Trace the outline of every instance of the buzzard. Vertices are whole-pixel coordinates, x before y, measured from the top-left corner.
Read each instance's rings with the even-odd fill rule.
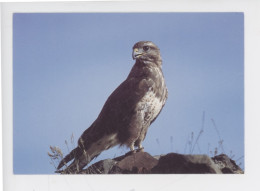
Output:
[[[136,146],[138,151],[143,150],[142,143],[145,138],[148,129],[151,124],[157,117],[165,104],[168,93],[164,78],[162,71],[162,61],[159,48],[152,41],[141,41],[136,43],[133,47],[132,57],[136,61],[125,81],[120,84],[108,98],[96,120],[92,124],[89,128],[84,131],[78,141],[78,146],[73,150],[62,160],[58,166],[58,170],[73,159],[73,162],[61,172],[66,173],[75,173],[79,172],[94,158],[98,156],[101,152],[117,145],[129,147],[132,152],[136,152],[135,148]]]

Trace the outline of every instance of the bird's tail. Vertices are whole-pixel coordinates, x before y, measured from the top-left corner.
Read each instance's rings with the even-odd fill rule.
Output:
[[[66,166],[67,167],[63,170],[57,171],[56,172],[67,174],[78,173],[95,158],[103,151],[108,149],[118,144],[118,141],[116,137],[116,134],[112,134],[106,135],[100,137],[96,136],[96,139],[93,139],[93,134],[92,132],[92,137],[88,137],[90,133],[85,133],[83,139],[81,135],[81,137],[78,142],[78,147],[72,150],[59,164],[57,168],[58,170],[64,166],[65,164]],[[68,167],[66,164],[73,159],[73,161]]]
[[[81,155],[82,151],[80,147],[77,147],[74,149],[67,155],[61,160],[57,168],[59,170],[61,168],[73,159],[76,158],[77,158],[77,156]]]
[[[102,151],[101,149],[99,152],[92,153],[92,155],[89,155],[86,150],[82,149],[78,146],[78,147],[74,149],[63,159],[62,159],[57,168],[57,169],[56,173],[69,174],[73,174],[78,173],[90,162],[99,155]],[[74,158],[74,161],[68,166],[67,167],[67,163],[73,160]],[[62,170],[59,170],[65,165],[66,165],[66,168]]]

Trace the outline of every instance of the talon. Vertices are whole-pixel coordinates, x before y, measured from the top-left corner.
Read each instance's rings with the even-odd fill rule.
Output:
[[[136,150],[134,148],[134,144],[133,144],[131,145],[130,146],[130,150],[127,154],[126,152],[126,155],[130,155],[136,153]]]
[[[144,147],[141,147],[136,150],[138,152],[144,152]]]
[[[138,151],[143,151],[144,149],[144,148],[141,144],[140,142],[138,145]]]
[[[127,156],[131,155],[137,152],[136,151],[136,150],[132,150],[128,152],[124,155]]]
[[[135,150],[131,151],[131,153],[136,153],[137,151],[138,150]]]

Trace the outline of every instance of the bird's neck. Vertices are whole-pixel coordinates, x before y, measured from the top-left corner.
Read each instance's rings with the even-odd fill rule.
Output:
[[[161,59],[155,60],[149,60],[145,59],[147,60],[136,60],[135,66],[136,64],[136,66],[145,67],[157,67],[161,68],[162,64],[162,60]]]
[[[156,57],[148,57],[147,59],[147,57],[144,59],[140,59],[136,60],[136,63],[139,64],[144,64],[149,66],[150,65],[155,65],[159,67],[163,66],[162,65],[162,60],[160,56]]]
[[[153,72],[155,71],[162,72],[161,67],[161,63],[152,62],[147,60],[145,61],[143,61],[137,60],[128,76],[128,78],[137,77],[146,77],[152,75],[152,70]],[[160,70],[155,70],[151,68],[157,68]]]

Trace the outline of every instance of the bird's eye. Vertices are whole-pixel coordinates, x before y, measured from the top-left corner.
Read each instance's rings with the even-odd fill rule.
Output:
[[[143,49],[144,51],[148,51],[149,50],[149,46],[144,46]]]

